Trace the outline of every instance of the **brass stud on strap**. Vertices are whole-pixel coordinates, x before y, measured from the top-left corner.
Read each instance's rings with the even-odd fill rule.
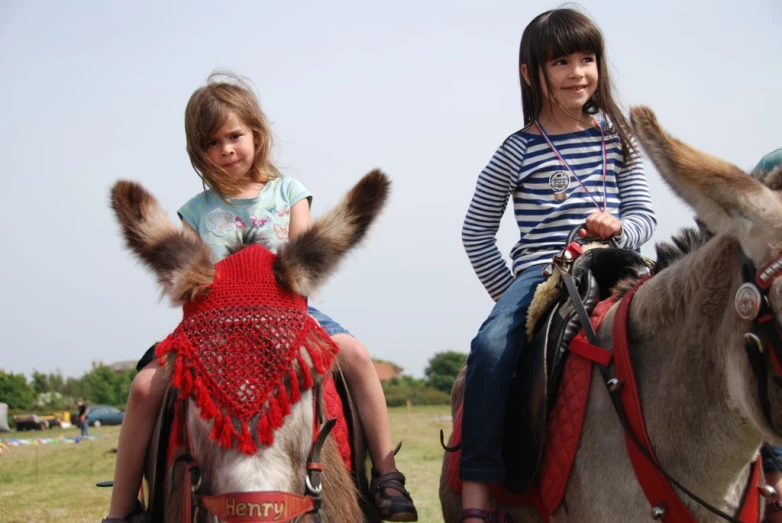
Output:
[[[623,385],[624,385],[624,381],[616,378],[612,378],[606,382],[607,389],[611,392],[616,392],[622,389]]]
[[[777,494],[776,489],[772,486],[768,484],[764,484],[762,485],[758,485],[758,490],[759,488],[760,495],[766,498],[776,498]]]
[[[659,505],[654,507],[653,507],[651,511],[651,515],[652,519],[657,520],[661,520],[665,513],[665,506],[663,505]]]

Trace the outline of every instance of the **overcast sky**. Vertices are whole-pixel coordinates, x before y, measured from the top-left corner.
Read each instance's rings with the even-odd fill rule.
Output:
[[[124,251],[107,200],[109,186],[118,178],[138,179],[170,213],[202,189],[185,153],[183,114],[189,96],[215,68],[226,67],[253,80],[278,140],[276,154],[281,171],[302,181],[314,194],[313,215],[326,211],[364,172],[379,166],[393,178],[392,201],[365,246],[352,255],[313,303],[361,338],[374,356],[394,361],[414,376],[421,376],[429,358],[440,350],[468,351],[471,338],[494,305],[473,272],[461,245],[460,230],[477,176],[504,138],[522,126],[517,69],[518,42],[525,26],[536,14],[560,4],[546,1],[244,2],[29,2],[2,0],[0,4],[0,149],[3,158],[0,215],[4,230],[0,260],[0,369],[13,372],[56,371],[77,377],[95,361],[137,360],[151,343],[172,332],[182,314],[160,299],[153,278]],[[750,170],[765,152],[782,146],[782,3],[776,0],[723,1],[658,0],[644,2],[588,1],[581,4],[605,32],[612,71],[623,105],[651,105],[664,126],[685,141]],[[654,241],[665,239],[681,226],[692,223],[691,212],[670,193],[647,162],[647,172],[659,223]],[[506,256],[519,235],[509,211],[499,235],[500,249]]]

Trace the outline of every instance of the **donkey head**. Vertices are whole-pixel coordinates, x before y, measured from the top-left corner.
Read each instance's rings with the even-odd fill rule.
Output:
[[[117,181],[111,191],[111,205],[122,228],[127,247],[150,269],[155,273],[164,293],[176,304],[182,304],[192,299],[215,281],[215,270],[209,246],[192,231],[173,224],[153,196],[137,183],[129,181]],[[304,296],[310,295],[335,271],[344,254],[364,238],[370,225],[382,210],[389,192],[390,181],[380,170],[374,170],[363,177],[333,210],[315,222],[307,232],[280,248],[274,264],[274,273],[279,284]]]
[[[672,189],[694,209],[699,219],[715,234],[727,236],[737,242],[749,262],[747,266],[757,271],[756,286],[760,292],[752,297],[751,302],[763,305],[764,299],[770,309],[764,328],[769,328],[768,336],[761,335],[761,362],[757,362],[757,377],[752,396],[757,396],[758,384],[766,418],[777,434],[782,435],[782,339],[780,333],[782,322],[782,278],[775,278],[782,266],[782,194],[771,189],[782,187],[780,171],[765,180],[767,186],[733,165],[690,147],[663,131],[652,111],[644,106],[631,109],[631,120],[635,134],[657,169]],[[760,321],[746,320],[737,324],[743,333],[756,330]],[[730,295],[725,304],[732,309],[734,305],[734,295]],[[767,290],[767,296],[761,301],[760,293]],[[768,276],[765,280],[761,277],[764,273]],[[736,265],[739,272],[738,259]]]

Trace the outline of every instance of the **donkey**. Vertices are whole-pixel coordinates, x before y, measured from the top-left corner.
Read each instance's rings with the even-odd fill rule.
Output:
[[[174,422],[171,437],[187,450],[170,456],[163,476],[155,471],[157,447],[151,443],[146,474],[153,484],[152,517],[172,521],[208,520],[279,521],[363,521],[358,490],[332,437],[325,438],[330,423],[313,444],[318,407],[316,393],[324,374],[328,374],[337,349],[326,333],[306,313],[306,300],[337,267],[343,256],[363,238],[386,202],[390,181],[377,169],[364,176],[332,211],[314,222],[310,230],[281,247],[276,256],[246,236],[229,257],[213,265],[209,248],[195,233],[172,224],[153,196],[136,183],[119,180],[112,189],[111,202],[128,247],[154,274],[173,303],[183,305],[185,319],[157,352],[168,357],[165,367],[173,380],[163,409],[174,412],[185,432],[177,432]],[[222,300],[223,307],[196,328],[187,329],[187,323],[197,320],[210,300]],[[242,418],[227,416],[232,397],[241,410],[255,405],[255,411]],[[163,418],[157,425],[165,442],[173,421]],[[277,368],[279,379],[271,384],[264,374]],[[276,302],[258,303],[255,296],[271,296]],[[207,388],[209,380],[221,386],[220,391]],[[259,395],[264,386],[271,391],[268,397]],[[184,463],[172,468],[173,457]],[[165,444],[160,447],[161,455],[169,452]],[[279,356],[290,352],[287,361]]]
[[[691,493],[728,516],[736,514],[744,492],[756,491],[749,481],[761,442],[782,443],[782,374],[779,325],[782,320],[782,281],[778,280],[782,250],[782,196],[730,164],[692,148],[663,131],[651,109],[636,106],[630,113],[635,136],[671,189],[693,208],[698,218],[713,234],[687,249],[660,245],[667,267],[658,264],[657,272],[636,289],[626,320],[627,342],[649,439],[660,467]],[[665,507],[651,506],[634,473],[623,428],[598,365],[594,365],[580,443],[562,501],[548,520],[556,522],[632,522],[655,518],[673,522]],[[616,352],[617,340],[613,327],[628,286],[623,284],[597,331],[598,346]],[[445,522],[459,522],[461,498],[447,486],[449,459],[444,458],[440,497]],[[693,517],[686,521],[725,521],[677,487],[673,490]],[[519,521],[540,521],[535,509],[504,506]],[[452,411],[455,416],[463,396],[463,370],[452,390]],[[678,247],[687,247],[688,241],[677,240]],[[759,307],[766,315],[755,320]],[[764,495],[774,495],[767,486]],[[689,233],[690,240],[701,236]]]

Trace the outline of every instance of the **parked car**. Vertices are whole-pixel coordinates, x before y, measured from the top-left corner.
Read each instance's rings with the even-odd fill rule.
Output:
[[[99,427],[102,425],[116,425],[121,424],[124,418],[124,412],[112,406],[100,405],[89,407],[89,412],[87,416],[87,423],[92,426]]]

